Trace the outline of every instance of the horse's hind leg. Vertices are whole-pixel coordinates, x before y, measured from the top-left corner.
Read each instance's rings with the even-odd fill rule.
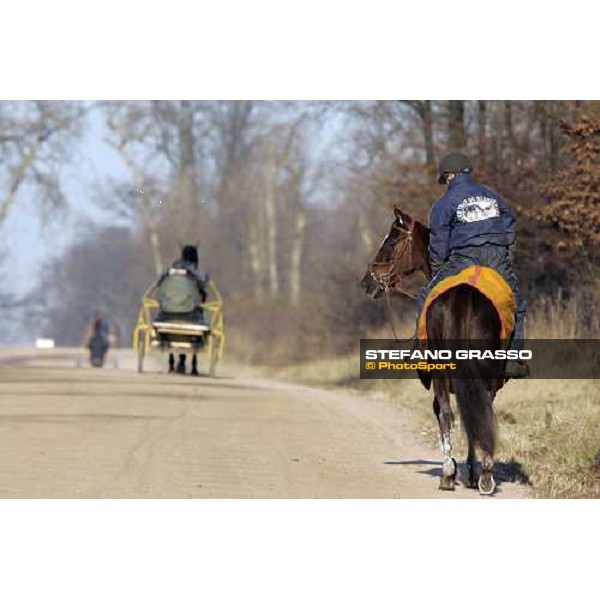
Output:
[[[457,466],[456,462],[452,456],[452,448],[451,433],[454,417],[450,405],[450,397],[446,382],[442,380],[438,380],[434,382],[435,396],[433,406],[440,428],[441,441],[443,456],[442,475],[440,479],[439,489],[450,491],[454,491],[457,475]]]
[[[193,355],[192,362],[191,376],[198,376],[199,374],[197,367],[197,356],[195,352]]]
[[[173,353],[169,353],[169,368],[168,372],[172,374],[175,370],[175,360],[174,355]]]
[[[478,487],[476,475],[475,470],[475,462],[476,458],[475,453],[475,446],[470,440],[468,446],[468,451],[466,463],[467,469],[467,486],[473,489]]]
[[[495,492],[496,483],[493,476],[495,433],[492,428],[491,435],[487,435],[487,439],[480,439],[480,446],[482,454],[482,470],[478,482],[478,487],[481,494],[490,495]],[[488,397],[491,422],[493,423],[493,418],[492,405],[494,397],[493,393],[488,392]]]

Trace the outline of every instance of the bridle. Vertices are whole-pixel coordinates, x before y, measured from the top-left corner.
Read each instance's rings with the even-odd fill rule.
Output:
[[[386,293],[395,288],[401,293],[413,299],[417,298],[404,288],[403,281],[405,277],[413,274],[417,270],[417,266],[402,274],[398,273],[396,267],[398,260],[406,254],[408,264],[410,264],[412,259],[413,228],[408,230],[401,227],[399,222],[395,221],[392,227],[392,230],[384,240],[384,244],[388,244],[394,248],[392,256],[389,261],[372,263],[370,275],[376,284],[379,290]],[[389,265],[388,270],[380,274],[375,273],[374,268],[378,266],[386,266]],[[399,234],[403,234],[402,238],[398,239]],[[396,233],[392,236],[392,232]]]
[[[394,248],[392,256],[389,261],[372,263],[370,275],[377,286],[379,290],[383,292],[387,317],[389,323],[396,342],[408,342],[414,339],[414,335],[406,339],[399,339],[394,326],[392,316],[390,296],[391,290],[395,288],[401,293],[415,300],[416,296],[408,292],[403,285],[404,278],[414,273],[417,269],[417,266],[404,273],[400,274],[396,269],[397,261],[406,254],[408,264],[411,264],[412,259],[413,227],[409,229],[405,229],[401,226],[402,222],[397,219],[393,224],[392,230],[384,240],[384,244],[388,244]],[[375,273],[375,267],[389,265],[389,269],[381,274]],[[403,235],[399,239],[399,233]]]

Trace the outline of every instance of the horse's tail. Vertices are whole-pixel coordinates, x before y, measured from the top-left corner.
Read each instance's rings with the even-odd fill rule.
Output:
[[[464,375],[471,378],[453,379],[458,407],[467,438],[470,444],[479,444],[481,450],[493,456],[496,442],[496,426],[492,406],[492,395],[486,388],[485,384],[473,365],[465,368]]]
[[[479,445],[482,451],[493,455],[496,441],[496,425],[492,406],[493,394],[488,391],[488,380],[485,375],[486,368],[482,361],[468,360],[461,365],[461,377],[453,380],[461,418],[469,443]],[[461,286],[457,290],[457,299],[468,312],[463,318],[457,320],[454,335],[461,340],[475,340],[499,338],[500,324],[496,310],[489,300],[473,287]]]

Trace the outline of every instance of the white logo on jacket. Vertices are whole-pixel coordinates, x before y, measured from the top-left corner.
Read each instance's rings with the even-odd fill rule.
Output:
[[[483,196],[475,196],[464,199],[458,206],[456,212],[457,219],[464,223],[469,223],[481,221],[500,216],[500,213],[497,200],[495,199]]]

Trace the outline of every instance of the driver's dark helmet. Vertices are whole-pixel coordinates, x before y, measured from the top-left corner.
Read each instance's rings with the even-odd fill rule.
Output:
[[[438,171],[438,184],[445,184],[447,175],[451,173],[456,174],[463,172],[467,173],[471,173],[473,169],[470,159],[465,155],[461,153],[452,153],[445,156],[440,163]]]
[[[198,264],[198,251],[196,246],[191,245],[187,245],[182,248],[182,254],[181,256],[182,260],[195,266],[199,265]]]

